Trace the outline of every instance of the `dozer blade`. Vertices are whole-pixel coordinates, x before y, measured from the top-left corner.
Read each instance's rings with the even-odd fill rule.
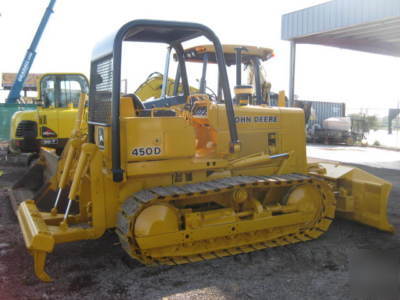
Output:
[[[355,167],[331,163],[319,163],[311,167],[310,173],[324,178],[334,184],[337,203],[337,207],[336,212],[338,216],[351,220],[385,231],[394,232],[394,228],[389,222],[387,216],[388,197],[391,190],[392,184],[367,172]]]
[[[42,197],[50,187],[53,183],[51,179],[54,178],[57,170],[58,157],[53,150],[41,149],[39,157],[29,168],[23,176],[13,185],[9,191],[9,195],[14,212],[16,213],[19,205],[25,200],[32,199],[36,201],[42,199]],[[42,200],[44,206],[48,206]]]
[[[53,251],[55,242],[53,237],[48,232],[47,226],[43,220],[33,200],[27,200],[20,204],[17,211],[17,215],[26,246],[33,256],[34,260],[34,267],[36,276],[43,281],[52,281],[49,275],[44,270],[46,254]]]
[[[47,186],[46,190],[40,189],[36,194],[36,199],[26,199],[18,205],[16,212],[25,243],[26,247],[31,253],[34,259],[34,267],[36,276],[43,281],[52,281],[50,277],[44,270],[46,258],[47,254],[53,251],[55,244],[97,238],[104,233],[103,227],[88,225],[88,219],[84,213],[79,212],[79,207],[76,205],[76,213],[73,212],[73,206],[72,201],[76,198],[77,190],[80,184],[80,181],[88,168],[92,154],[96,151],[97,147],[93,144],[84,144],[79,158],[77,168],[74,174],[74,180],[71,188],[59,189],[57,195],[57,200],[62,198],[68,202],[67,206],[65,210],[61,208],[62,213],[58,213],[58,208],[63,205],[54,205],[55,201],[54,185],[58,183],[57,174],[51,178]],[[69,189],[68,197],[63,196],[61,192],[68,193]],[[63,168],[63,174],[69,173]],[[47,209],[43,208],[43,204],[47,204]],[[71,149],[70,153],[74,154]],[[16,194],[14,189],[14,196]]]
[[[17,216],[24,239],[26,247],[32,255],[34,260],[34,270],[37,277],[44,282],[52,281],[52,278],[46,273],[45,268],[46,258],[47,254],[52,252],[56,244],[81,240],[97,238],[98,236],[92,227],[84,226],[80,226],[79,221],[73,216],[69,216],[66,221],[63,214],[53,214],[50,212],[44,212],[40,211],[33,200],[26,200],[19,205],[17,211]]]

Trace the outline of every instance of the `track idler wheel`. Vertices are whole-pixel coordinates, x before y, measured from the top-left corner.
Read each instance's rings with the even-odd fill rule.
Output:
[[[320,214],[318,208],[321,207],[321,195],[315,185],[309,184],[302,184],[304,185],[295,186],[288,192],[285,203],[287,205],[291,205],[295,206],[299,211],[307,213],[313,213],[313,220]]]
[[[157,204],[158,205],[153,205],[146,208],[139,214],[136,220],[134,227],[134,233],[136,237],[142,237],[167,233],[179,231],[179,221],[177,213],[175,209],[167,205]]]

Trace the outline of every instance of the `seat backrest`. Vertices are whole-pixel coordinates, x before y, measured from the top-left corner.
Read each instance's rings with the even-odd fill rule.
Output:
[[[132,98],[127,96],[125,96],[120,98],[120,116],[123,117],[131,117],[135,116],[134,108],[133,105]]]
[[[163,110],[154,110],[153,112],[153,116],[156,117],[174,117],[177,115],[175,111],[162,109]],[[142,117],[151,117],[152,110],[150,109],[146,109],[142,110],[139,110],[137,114],[137,116]]]
[[[143,103],[146,109],[156,108],[169,107],[178,105],[182,105],[186,103],[185,98],[182,94],[178,96],[168,96],[160,98],[148,100]]]

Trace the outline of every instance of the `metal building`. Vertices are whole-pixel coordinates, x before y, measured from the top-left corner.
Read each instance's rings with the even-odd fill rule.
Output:
[[[281,39],[290,41],[291,46],[290,65],[289,98],[289,104],[293,105],[294,95],[296,53],[296,44],[312,44],[330,46],[348,49],[393,56],[400,57],[400,0],[334,0],[318,5],[289,13],[282,16],[282,26]]]

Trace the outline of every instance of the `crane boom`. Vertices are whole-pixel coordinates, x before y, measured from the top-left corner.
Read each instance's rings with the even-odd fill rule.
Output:
[[[56,0],[51,0],[42,18],[38,28],[23,60],[18,72],[15,80],[5,103],[16,103],[20,96],[20,93],[22,89],[27,76],[29,72],[36,55],[36,49],[53,10]]]

